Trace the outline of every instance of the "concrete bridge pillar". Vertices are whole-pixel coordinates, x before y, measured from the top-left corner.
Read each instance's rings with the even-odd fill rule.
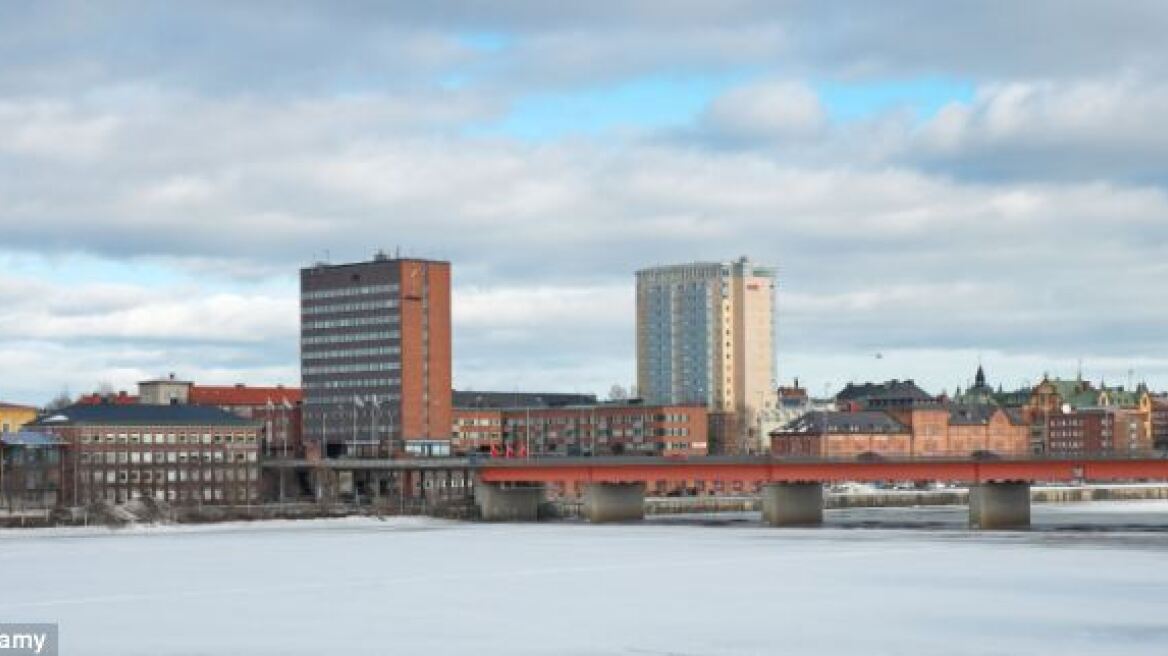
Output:
[[[1030,484],[1025,482],[989,482],[971,485],[969,495],[970,526],[982,529],[1006,529],[1029,528],[1031,520],[1030,493]]]
[[[479,508],[483,521],[536,521],[538,517],[538,508],[544,497],[543,485],[531,486],[511,486],[505,487],[500,484],[477,482],[474,491],[475,501]]]
[[[816,526],[822,524],[824,501],[822,484],[817,482],[784,482],[764,485],[761,492],[763,520],[773,526]]]
[[[640,520],[644,518],[645,483],[592,483],[586,485],[584,490],[583,505],[584,514],[592,523]]]

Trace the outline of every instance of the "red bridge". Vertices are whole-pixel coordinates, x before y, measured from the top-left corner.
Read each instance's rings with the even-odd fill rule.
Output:
[[[1168,480],[1168,453],[1143,453],[1122,456],[1060,455],[1025,457],[950,457],[865,460],[809,460],[715,457],[686,459],[624,457],[594,458],[492,459],[477,463],[479,504],[486,519],[533,519],[545,484],[553,484],[564,490],[583,489],[586,514],[594,521],[628,520],[643,517],[643,498],[647,486],[704,486],[711,482],[738,484],[751,488],[762,487],[764,519],[776,525],[816,524],[822,521],[823,482],[944,481],[970,484],[970,524],[984,528],[1004,528],[1030,525],[1029,485],[1033,482]]]

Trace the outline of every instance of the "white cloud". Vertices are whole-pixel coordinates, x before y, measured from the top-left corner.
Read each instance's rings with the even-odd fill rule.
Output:
[[[713,101],[701,120],[716,136],[736,141],[760,140],[765,141],[813,137],[821,133],[827,123],[826,112],[815,92],[804,84],[796,81],[767,81],[734,88]]]

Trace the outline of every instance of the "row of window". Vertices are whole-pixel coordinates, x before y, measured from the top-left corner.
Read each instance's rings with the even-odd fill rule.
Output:
[[[310,406],[323,405],[343,405],[350,406],[355,405],[353,393],[344,395],[312,396],[305,399],[305,404]],[[383,405],[393,401],[400,400],[400,394],[392,393],[394,394],[362,395],[358,396],[364,404]]]
[[[325,381],[304,381],[303,388],[308,390],[325,389],[346,389],[380,387],[387,387],[396,385],[400,385],[400,378],[396,377],[389,377],[385,378],[379,378]]]
[[[310,321],[302,322],[303,329],[309,330],[358,327],[388,324],[400,324],[400,316],[386,314],[372,316]]]
[[[154,498],[160,501],[164,500],[174,502],[216,502],[225,500],[225,489],[205,487],[200,489],[181,489],[155,490],[153,494]],[[90,490],[84,495],[92,502],[103,498],[110,503],[122,503],[130,499],[151,495],[149,491],[141,492],[137,490],[129,490],[121,488],[105,488],[105,489]],[[258,500],[258,492],[254,486],[241,485],[232,487],[226,488],[226,497],[234,501],[246,500],[253,501]]]
[[[92,471],[80,480],[97,484],[179,483],[192,482],[241,482],[258,480],[258,470],[254,468],[219,468],[202,470],[171,469],[161,470],[118,470]]]
[[[379,346],[375,347],[340,349],[326,350],[322,351],[308,352],[302,354],[302,359],[306,361],[348,358],[369,357],[395,355],[400,354],[400,346]]]
[[[302,315],[307,316],[345,312],[356,312],[393,309],[399,307],[399,301],[395,299],[380,299],[370,301],[342,303],[314,306],[309,306],[302,308]]]
[[[98,433],[82,433],[79,440],[83,444],[178,444],[255,444],[257,439],[256,433],[187,433],[183,432],[173,433],[107,433],[102,434]]]
[[[339,344],[372,341],[381,341],[401,338],[400,330],[386,330],[354,333],[308,336],[302,337],[301,342],[302,346],[309,346],[323,344]]]
[[[302,375],[308,375],[347,373],[356,373],[400,370],[401,366],[401,362],[365,362],[345,364],[304,366],[302,369]]]
[[[334,289],[318,290],[303,292],[301,296],[302,300],[311,300],[335,298],[381,293],[397,293],[399,290],[399,285],[395,283],[388,284],[357,286],[352,286]]]
[[[257,462],[258,457],[256,451],[242,452],[229,452],[221,451],[171,451],[163,452],[141,451],[131,451],[83,452],[79,454],[80,463],[95,465],[105,464],[109,465],[130,464],[183,464],[192,463]]]

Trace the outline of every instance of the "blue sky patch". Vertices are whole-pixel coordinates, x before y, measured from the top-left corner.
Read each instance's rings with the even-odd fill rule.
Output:
[[[889,110],[907,108],[920,120],[926,120],[934,115],[946,105],[955,102],[967,103],[973,99],[976,87],[971,81],[940,77],[927,77],[915,79],[870,81],[854,83],[824,82],[812,85],[833,121],[843,122],[865,119]]]

